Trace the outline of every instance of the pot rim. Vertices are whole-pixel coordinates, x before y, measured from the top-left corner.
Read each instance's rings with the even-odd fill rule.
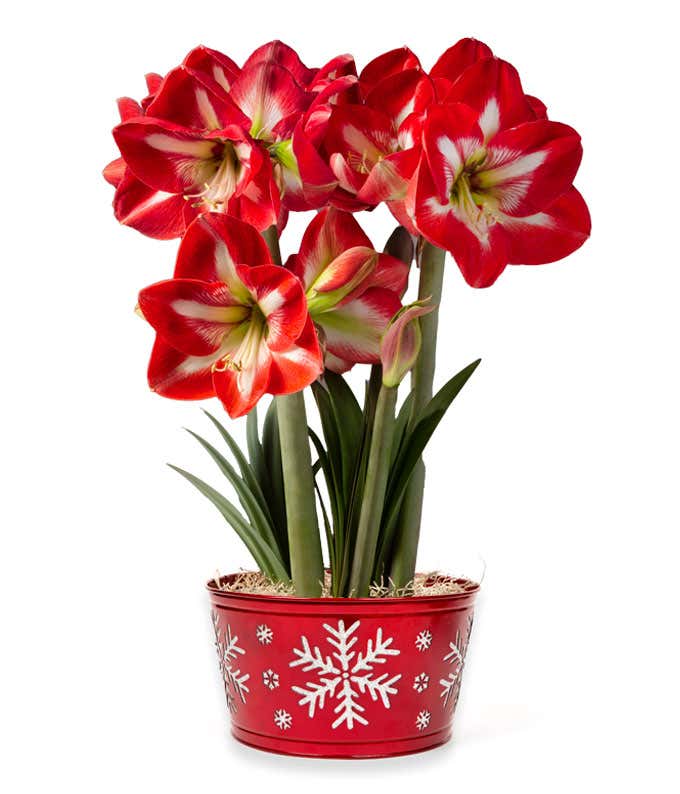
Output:
[[[472,586],[461,592],[435,595],[369,597],[354,598],[350,597],[300,597],[292,595],[263,594],[221,590],[217,585],[217,581],[214,577],[207,581],[205,586],[211,595],[221,598],[245,602],[252,601],[259,603],[290,605],[329,607],[333,605],[344,606],[372,607],[381,606],[389,607],[398,605],[402,607],[408,603],[421,605],[434,604],[442,604],[446,602],[457,601],[474,598],[478,593],[482,584],[460,577],[448,576],[444,573],[443,578],[448,578],[454,581],[462,581],[469,582]],[[236,577],[239,573],[232,573],[219,576],[220,582]]]

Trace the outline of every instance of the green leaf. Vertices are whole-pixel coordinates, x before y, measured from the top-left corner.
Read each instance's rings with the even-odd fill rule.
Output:
[[[378,557],[381,561],[391,546],[403,495],[415,466],[436,428],[449,407],[480,363],[480,358],[466,367],[449,380],[430,401],[417,418],[412,431],[406,435],[391,471],[386,503],[389,507],[387,514],[383,516],[380,547]]]
[[[247,482],[241,478],[233,467],[215,447],[193,431],[187,429],[188,433],[198,441],[214,460],[220,470],[229,481],[236,492],[240,502],[247,515],[251,525],[272,549],[279,549],[271,524],[271,518],[263,511],[257,498],[249,488]]]
[[[275,552],[251,527],[231,502],[202,480],[182,469],[171,464],[167,465],[180,474],[209,499],[236,532],[245,544],[260,568],[267,576],[282,581],[289,581],[289,576]]]
[[[285,494],[283,479],[283,471],[281,457],[281,448],[275,400],[271,401],[265,416],[262,438],[262,448],[264,463],[270,485],[268,493],[270,498],[270,511],[273,517],[280,547],[285,549],[285,558],[289,565],[288,533],[287,526]]]

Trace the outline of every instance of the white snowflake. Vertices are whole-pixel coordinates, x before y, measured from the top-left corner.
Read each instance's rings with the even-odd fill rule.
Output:
[[[279,687],[279,675],[271,669],[262,672],[264,686],[270,690],[274,690],[274,689]]]
[[[447,661],[453,668],[446,678],[440,679],[440,684],[442,688],[440,695],[442,699],[444,708],[451,706],[454,710],[458,699],[462,674],[464,665],[464,661],[471,632],[473,619],[471,614],[468,619],[467,630],[464,638],[459,630],[456,634],[455,641],[449,643],[450,651],[443,657],[443,661]]]
[[[375,676],[374,665],[386,663],[386,657],[399,655],[400,651],[391,647],[393,638],[383,639],[382,627],[377,629],[375,640],[369,639],[366,644],[365,653],[351,650],[359,639],[354,635],[360,625],[360,621],[356,621],[346,629],[344,621],[340,620],[336,628],[324,623],[323,627],[329,635],[326,640],[336,650],[324,657],[318,646],[312,650],[306,637],[301,637],[302,650],[293,649],[298,658],[290,663],[290,667],[302,666],[303,672],[314,671],[318,677],[318,682],[306,682],[306,687],[292,686],[293,690],[302,696],[298,705],[308,705],[308,717],[314,717],[316,709],[324,709],[326,696],[339,701],[333,712],[338,715],[332,725],[334,729],[344,723],[350,731],[356,723],[367,725],[368,721],[363,715],[365,708],[359,701],[360,696],[367,693],[374,702],[380,699],[385,709],[390,709],[390,695],[397,694],[397,689],[393,686],[401,677],[401,673],[390,677],[389,672]]]
[[[416,725],[417,729],[421,731],[425,729],[429,725],[431,717],[431,713],[426,710],[421,710],[417,716],[416,721]]]
[[[264,645],[268,645],[271,644],[273,637],[273,632],[266,624],[262,624],[257,626],[256,631],[256,635],[259,642]]]
[[[415,644],[419,651],[424,651],[430,648],[433,639],[431,631],[426,629],[420,632],[416,637]]]
[[[429,676],[424,672],[414,677],[413,687],[418,693],[422,693],[428,687],[429,681]]]
[[[246,700],[245,696],[249,691],[246,683],[251,676],[246,673],[241,673],[240,669],[234,669],[234,663],[239,655],[245,655],[245,650],[238,645],[238,636],[232,636],[231,628],[228,623],[222,640],[220,636],[220,628],[218,612],[212,611],[212,619],[215,636],[215,646],[217,651],[220,673],[223,679],[227,704],[230,711],[234,712],[237,708],[237,697],[245,704]]]
[[[278,728],[279,728],[283,731],[287,730],[291,727],[292,723],[292,716],[286,710],[282,709],[277,709],[274,713],[274,722]]]

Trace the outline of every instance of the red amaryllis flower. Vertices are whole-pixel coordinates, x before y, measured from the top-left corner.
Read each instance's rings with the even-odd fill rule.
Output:
[[[347,371],[354,363],[378,363],[380,359],[380,340],[390,320],[401,307],[401,298],[407,286],[409,267],[396,258],[376,251],[352,214],[327,207],[315,217],[304,234],[298,254],[290,257],[287,265],[304,284],[309,312],[317,327],[325,350],[325,367],[337,372]]]
[[[445,97],[445,103],[429,108],[423,131],[424,154],[409,196],[410,211],[419,232],[431,242],[452,252],[468,284],[477,287],[491,286],[507,264],[542,264],[562,258],[578,248],[590,234],[590,219],[585,203],[572,184],[583,153],[578,133],[570,127],[538,117],[534,103],[524,95],[517,71],[509,64],[494,58],[483,58],[464,70]]]
[[[178,399],[200,399],[217,395],[232,418],[248,413],[264,393],[277,394],[296,392],[310,384],[322,371],[322,357],[315,330],[307,309],[304,291],[300,282],[291,272],[273,264],[264,241],[254,228],[235,218],[219,213],[204,214],[189,226],[179,248],[174,277],[143,289],[139,296],[139,310],[157,332],[148,372],[149,386],[162,396]]]

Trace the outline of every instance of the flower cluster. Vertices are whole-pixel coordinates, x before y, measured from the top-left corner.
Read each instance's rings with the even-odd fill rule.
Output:
[[[540,264],[560,259],[579,247],[590,233],[587,206],[572,184],[581,159],[581,139],[571,127],[548,119],[544,103],[524,93],[517,71],[478,40],[463,39],[444,53],[428,73],[408,48],[381,54],[358,73],[352,56],[339,55],[320,68],[308,68],[290,47],[277,41],[259,47],[240,67],[225,54],[199,46],[165,76],[147,75],[148,95],[139,102],[126,97],[118,101],[121,120],[112,132],[121,155],[104,169],[104,177],[115,187],[114,214],[120,222],[157,239],[182,238],[173,277],[141,291],[138,309],[158,333],[149,368],[149,384],[158,394],[183,400],[218,396],[232,417],[247,413],[262,395],[296,392],[313,382],[325,368],[341,373],[356,363],[379,364],[382,338],[392,318],[401,310],[410,264],[376,251],[352,214],[384,203],[409,233],[452,254],[469,285],[490,286],[508,264]],[[273,259],[261,233],[273,227],[276,237],[285,226],[289,211],[317,210],[299,249],[281,268]]]

